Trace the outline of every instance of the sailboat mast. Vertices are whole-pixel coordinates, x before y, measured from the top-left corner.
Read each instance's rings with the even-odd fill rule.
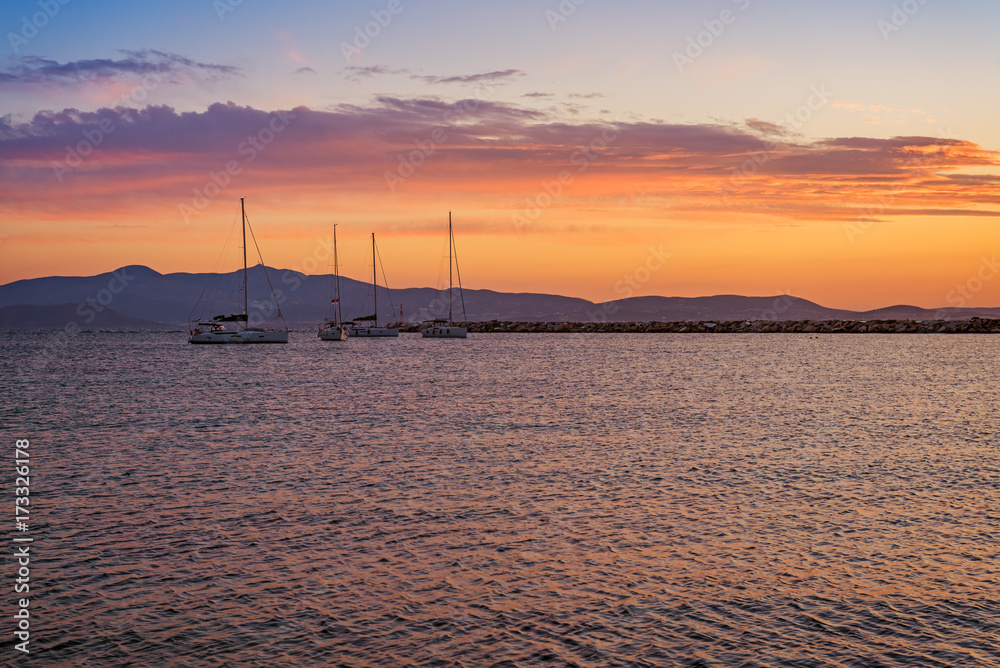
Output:
[[[244,306],[243,315],[247,317],[246,323],[249,327],[248,314],[248,291],[247,268],[246,228],[246,222],[244,198],[241,196],[241,210],[242,226],[243,248],[244,274],[244,284],[243,288],[244,300]]]
[[[334,260],[335,290],[336,306],[335,311],[336,323],[339,327],[341,323],[341,310],[339,284],[339,269],[337,252],[336,229],[336,224],[334,224]]]
[[[377,309],[377,275],[376,270],[377,264],[375,244],[375,236],[373,231],[372,236],[373,260],[373,288],[374,310],[374,326],[378,328]]]
[[[452,232],[452,227],[451,212],[449,212],[449,325],[451,325],[453,320],[453,310],[452,306],[453,292],[452,265],[452,245],[453,241]]]

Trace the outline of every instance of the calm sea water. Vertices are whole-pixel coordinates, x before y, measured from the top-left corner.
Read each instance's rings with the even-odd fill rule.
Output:
[[[1000,412],[997,399],[1000,338],[985,336],[832,335],[471,335],[466,341],[400,339],[319,342],[312,332],[293,333],[288,346],[190,346],[182,333],[85,333],[59,344],[47,333],[0,333],[0,432],[5,436],[8,504],[12,512],[14,439],[31,439],[31,651],[26,658],[14,650],[12,615],[3,614],[0,664],[62,666],[1000,666]],[[3,610],[13,614],[17,598],[7,585]],[[10,584],[16,568],[8,557],[4,578]],[[4,552],[13,553],[11,517]]]

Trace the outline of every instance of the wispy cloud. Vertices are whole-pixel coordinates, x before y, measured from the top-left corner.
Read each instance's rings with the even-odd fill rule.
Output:
[[[344,68],[345,78],[351,81],[357,82],[362,78],[373,78],[381,76],[403,75],[412,80],[416,80],[431,84],[458,84],[491,83],[496,84],[516,78],[526,76],[523,71],[516,69],[499,70],[490,72],[465,75],[430,75],[422,74],[406,68],[393,68],[383,65],[373,65],[369,66],[348,66]]]
[[[436,76],[434,75],[411,75],[411,79],[421,80],[433,84],[450,84],[454,83],[465,84],[485,82],[496,83],[506,79],[511,79],[526,76],[523,71],[516,69],[506,69],[483,73],[467,75]]]
[[[792,132],[785,126],[754,118],[746,119],[746,125],[753,130],[765,136],[788,136]]]
[[[382,65],[372,65],[370,66],[348,66],[344,68],[344,78],[355,83],[359,83],[362,78],[371,79],[381,76],[390,75],[407,75],[413,72],[405,68],[392,68]]]
[[[306,61],[304,56],[292,29],[287,29],[279,31],[276,35],[276,38],[282,45],[284,55],[299,65],[305,66]]]
[[[199,78],[211,81],[240,75],[238,67],[199,62],[177,54],[154,50],[130,51],[122,49],[123,59],[90,59],[61,63],[57,61],[36,57],[24,57],[16,59],[0,73],[0,87],[49,84],[75,85],[109,81],[121,78],[140,77],[152,74],[176,82],[184,78]]]
[[[865,123],[873,125],[904,125],[910,121],[918,121],[926,123],[932,123],[937,122],[932,118],[928,118],[926,112],[920,109],[912,108],[894,108],[883,105],[867,105],[842,101],[838,101],[833,104],[834,108],[844,110],[853,114],[860,114]]]

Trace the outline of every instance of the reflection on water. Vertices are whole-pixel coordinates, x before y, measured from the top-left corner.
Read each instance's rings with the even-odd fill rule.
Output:
[[[1000,664],[998,418],[995,391],[1000,345],[987,336],[626,335],[475,335],[464,341],[429,341],[413,336],[332,344],[295,332],[285,347],[190,347],[181,333],[82,333],[56,354],[46,353],[46,333],[3,333],[0,374],[10,379],[0,419],[6,437],[32,440],[35,555],[31,662],[49,666],[430,666],[983,666]]]

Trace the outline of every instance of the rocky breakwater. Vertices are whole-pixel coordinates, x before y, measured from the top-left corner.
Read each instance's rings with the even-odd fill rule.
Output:
[[[810,334],[829,333],[881,334],[988,333],[1000,333],[1000,319],[972,318],[968,320],[873,320],[869,321],[833,320],[747,321],[621,322],[593,323],[569,322],[525,322],[493,321],[463,323],[470,333],[714,333],[806,333]],[[419,332],[423,325],[416,323],[400,324],[400,332]]]

